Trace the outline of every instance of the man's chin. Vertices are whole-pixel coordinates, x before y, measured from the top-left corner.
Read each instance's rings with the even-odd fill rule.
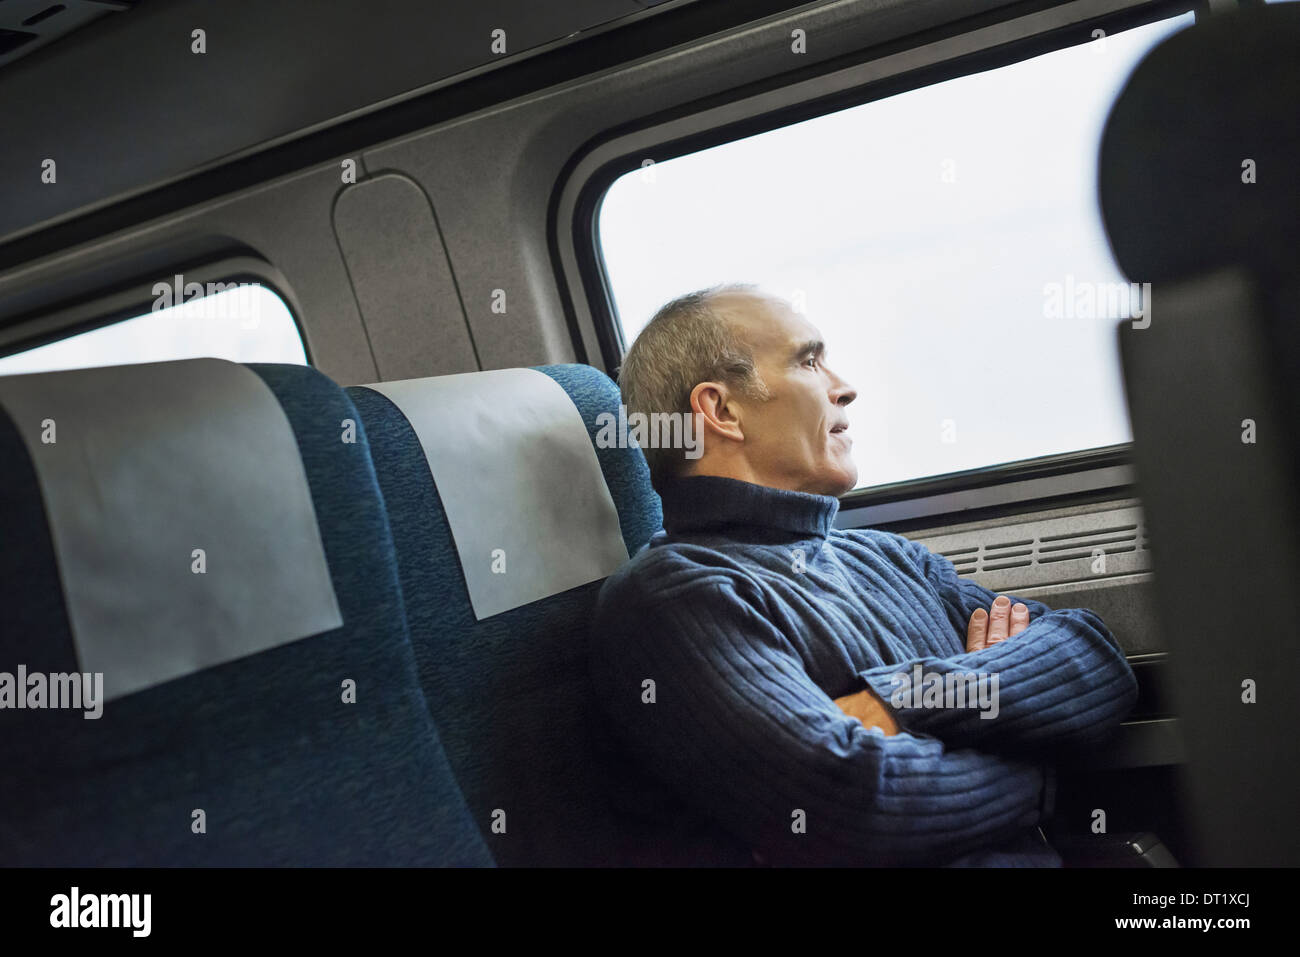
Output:
[[[824,493],[838,497],[843,495],[854,489],[857,483],[858,471],[856,463],[847,455],[839,457],[840,468],[833,470],[828,477],[830,486],[834,490]]]
[[[846,473],[839,473],[828,478],[820,484],[817,493],[838,498],[853,490],[856,486],[857,481],[856,468]]]

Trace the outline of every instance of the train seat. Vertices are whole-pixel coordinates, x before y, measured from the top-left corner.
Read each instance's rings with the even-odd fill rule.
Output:
[[[187,865],[491,865],[491,859],[466,811],[417,683],[387,521],[358,413],[339,386],[311,368],[202,359],[0,378],[0,458],[7,462],[0,496],[1,694],[23,695],[0,710],[0,751],[6,771],[0,798],[0,864],[52,866]]]
[[[600,582],[660,528],[661,513],[642,454],[635,448],[597,440],[600,429],[620,407],[619,391],[609,377],[586,365],[550,365],[531,370],[505,370],[348,388],[365,423],[393,532],[421,683],[461,788],[499,865],[600,865],[620,862],[620,823],[611,809],[590,729],[594,715],[586,664],[589,624]],[[515,595],[493,595],[491,589],[514,581]]]

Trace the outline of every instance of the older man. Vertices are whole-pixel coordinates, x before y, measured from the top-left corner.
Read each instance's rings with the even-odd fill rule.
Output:
[[[591,671],[607,725],[621,746],[642,810],[673,830],[678,853],[646,858],[675,863],[757,860],[780,864],[943,864],[1060,865],[1037,826],[1051,813],[1055,755],[1102,739],[1129,712],[1136,698],[1136,681],[1111,633],[1094,613],[997,595],[956,575],[951,563],[896,533],[833,528],[839,497],[857,482],[845,410],[856,392],[827,365],[827,350],[817,330],[786,303],[747,285],[727,285],[682,297],[661,308],[630,349],[618,379],[630,413],[690,413],[703,439],[694,456],[669,448],[644,448],[663,505],[664,529],[603,587],[591,637]]]

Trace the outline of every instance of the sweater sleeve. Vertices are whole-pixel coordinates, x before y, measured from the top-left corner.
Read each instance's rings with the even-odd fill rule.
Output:
[[[859,673],[870,688],[893,708],[900,726],[934,735],[955,747],[975,747],[996,752],[1032,754],[1052,749],[1086,747],[1106,737],[1131,710],[1137,699],[1136,680],[1115,638],[1096,614],[1086,609],[1054,610],[1036,600],[1007,596],[1029,606],[1030,625],[1018,635],[976,652],[964,652],[966,625],[975,608],[988,609],[998,594],[972,581],[958,578],[950,561],[899,535],[906,554],[937,592],[953,626],[954,655],[918,658],[903,665],[883,666]],[[925,707],[919,694],[907,698],[900,674],[915,676],[917,664],[926,683],[936,674],[950,687],[958,687],[964,675],[996,676],[996,692],[990,708],[987,696],[976,705],[968,695],[965,707]]]
[[[626,595],[602,595],[592,634],[591,674],[603,710],[636,758],[677,793],[775,864],[942,864],[972,850],[1005,841],[1042,820],[1046,770],[1037,765],[973,750],[950,749],[933,737],[903,733],[888,737],[844,714],[808,676],[790,644],[765,616],[744,600],[728,577],[709,575],[683,590],[638,601]]]

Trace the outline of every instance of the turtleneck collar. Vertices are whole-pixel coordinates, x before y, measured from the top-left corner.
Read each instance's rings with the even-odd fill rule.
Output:
[[[664,528],[671,534],[727,526],[775,529],[825,538],[831,531],[840,504],[835,497],[778,489],[718,476],[692,476],[668,480],[661,492]]]

